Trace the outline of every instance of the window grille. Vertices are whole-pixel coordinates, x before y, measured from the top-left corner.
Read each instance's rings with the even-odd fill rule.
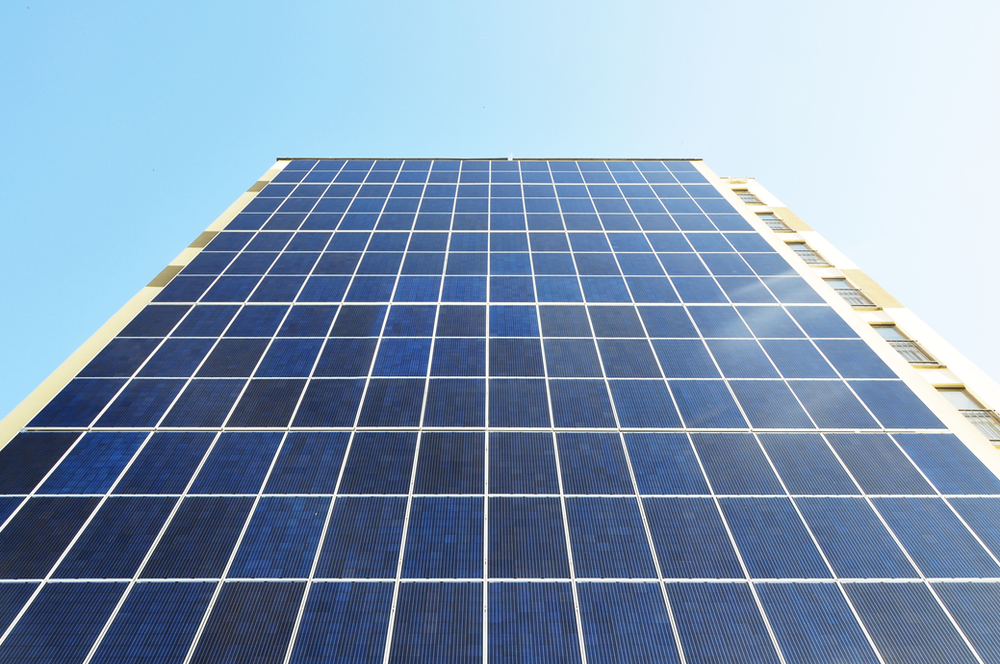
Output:
[[[918,343],[911,340],[887,340],[887,343],[891,346],[905,359],[911,364],[916,365],[938,365],[939,363],[927,354]]]
[[[972,423],[983,435],[996,445],[1000,445],[1000,421],[997,416],[993,411],[982,409],[960,409],[960,411],[970,423]]]
[[[779,232],[794,232],[794,230],[788,226],[785,222],[773,214],[771,213],[763,213],[757,215],[772,231]]]
[[[851,286],[843,279],[837,280],[827,280],[827,282],[845,301],[853,307],[868,308],[877,308],[877,305],[868,298],[859,290]]]
[[[789,245],[792,250],[809,265],[816,266],[822,266],[829,267],[831,264],[817,252],[804,244],[798,243]]]
[[[748,191],[744,190],[738,190],[734,193],[736,193],[742,201],[749,204],[753,204],[762,205],[762,202],[753,194]]]

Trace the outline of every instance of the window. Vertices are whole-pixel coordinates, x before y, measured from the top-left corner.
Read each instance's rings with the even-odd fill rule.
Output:
[[[905,359],[912,365],[933,366],[939,366],[940,363],[933,358],[915,341],[907,337],[894,326],[877,326],[873,328]]]
[[[994,411],[985,408],[964,389],[939,389],[939,393],[955,407],[987,438],[995,445],[1000,445],[1000,421]]]
[[[757,213],[757,216],[772,230],[776,232],[795,232],[785,222],[772,213],[769,212],[765,213]]]
[[[735,192],[744,203],[751,204],[761,205],[763,204],[755,195],[750,192],[746,190],[735,190]]]
[[[789,243],[788,246],[807,264],[812,266],[827,267],[832,266],[829,262],[817,252],[809,247],[804,243]]]
[[[849,283],[846,279],[840,278],[832,278],[823,280],[829,285],[844,299],[853,307],[860,308],[877,308],[877,306],[859,290]]]

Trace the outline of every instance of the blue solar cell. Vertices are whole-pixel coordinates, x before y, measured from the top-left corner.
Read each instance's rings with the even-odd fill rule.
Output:
[[[53,398],[31,421],[28,426],[33,427],[88,427],[94,419],[112,399],[125,383],[124,379],[74,379]]]
[[[482,493],[484,484],[485,439],[482,433],[470,432],[445,433],[441,432],[425,432],[421,440],[414,490],[416,494],[469,494]]]
[[[359,419],[359,425],[366,427],[380,427],[415,426],[419,425],[424,393],[425,381],[421,379],[370,379]]]
[[[798,277],[763,276],[762,280],[767,287],[782,304],[793,304],[814,303],[821,304],[825,302],[821,296],[804,280]],[[760,254],[744,255],[749,260],[751,256],[764,256]],[[761,269],[755,262],[754,266],[760,274]]]
[[[832,308],[824,306],[817,307],[794,306],[786,309],[810,337],[819,338],[823,337],[834,338],[856,338],[857,334],[850,327]]]
[[[545,381],[540,379],[490,379],[489,384],[489,412],[490,426],[501,427],[550,427],[547,395]]]
[[[709,498],[644,498],[643,503],[660,566],[664,578],[742,578],[744,574],[715,502]]]
[[[877,498],[872,501],[925,576],[954,578],[965,577],[1000,577],[1000,568],[988,553],[943,501],[935,498]],[[947,547],[947,555],[942,555],[942,545]]]
[[[160,348],[149,360],[137,375],[141,377],[190,377],[213,346],[215,341],[211,339],[167,339]]]
[[[693,254],[675,253],[659,253],[658,257],[666,272],[670,277],[697,276],[703,276],[708,275],[707,269],[699,257]]]
[[[781,307],[770,306],[738,307],[739,313],[757,338],[801,338],[803,334],[799,328]]]
[[[586,276],[617,275],[621,274],[618,264],[614,255],[610,254],[592,253],[577,253],[574,256],[579,274]]]
[[[431,376],[485,376],[485,341],[481,339],[459,339],[439,338],[435,340],[434,357],[431,369]]]
[[[569,568],[562,512],[559,498],[518,497],[490,497],[489,502],[489,536],[488,561],[490,578],[569,578]]]
[[[645,306],[639,308],[644,323],[650,337],[696,337],[699,335],[683,307],[657,307]]]
[[[489,654],[491,661],[525,663],[538,661],[581,662],[572,591],[569,585],[564,583],[533,584],[529,583],[492,583],[489,587]]]
[[[761,434],[760,439],[763,446],[791,494],[820,495],[844,495],[857,494],[858,490],[822,437],[815,434]]]
[[[705,380],[671,380],[669,384],[685,424],[688,428],[746,428],[746,423],[736,404],[723,381]]]
[[[143,448],[115,488],[116,494],[179,494],[183,492],[216,434],[209,432],[197,433],[161,432],[153,435]]]
[[[409,243],[407,249],[411,252],[431,252],[446,251],[449,238],[449,233],[416,232],[411,234]],[[397,186],[397,191],[401,188]]]
[[[249,377],[253,372],[269,343],[266,339],[221,339],[210,354],[205,360],[198,371],[198,377],[218,378],[229,377]]]
[[[268,274],[275,275],[308,275],[319,257],[319,253],[315,252],[298,252],[294,253],[285,253],[281,254],[271,268]]]
[[[971,663],[977,661],[933,596],[925,585],[912,583],[859,583],[843,585],[843,587],[885,662],[926,662]]]
[[[566,503],[570,539],[573,551],[575,573],[578,578],[656,578],[656,572],[638,505],[634,498],[569,498]]]
[[[850,385],[885,428],[932,429],[945,429],[944,425],[906,384],[898,381],[849,381]]]
[[[778,375],[770,361],[756,341],[750,340],[709,340],[707,344],[724,376],[728,378],[777,378]]]
[[[483,645],[482,585],[467,583],[405,583],[399,589],[398,610],[388,662],[392,664],[416,661],[430,661],[451,664],[481,661]],[[428,625],[436,625],[433,630],[427,629]]]
[[[406,507],[406,498],[376,497],[338,497],[335,501],[321,552],[318,559],[315,572],[316,578],[394,578],[396,573]]]
[[[360,432],[355,435],[344,471],[340,492],[350,494],[407,494],[416,444],[416,433],[406,432]]]
[[[885,364],[866,343],[859,340],[821,340],[816,343],[819,348],[843,377],[848,378],[896,378],[896,374],[889,369]]]
[[[153,351],[160,342],[156,339],[136,339],[125,338],[114,339],[89,363],[79,373],[79,377],[130,377]]]
[[[730,382],[730,386],[742,406],[747,418],[754,428],[810,429],[816,428],[784,382],[776,380],[736,380]]]
[[[545,339],[544,345],[548,371],[549,375],[555,377],[599,377],[603,376],[599,358],[592,340],[564,339]]]
[[[533,253],[532,258],[535,274],[540,275],[576,275],[576,271],[575,264],[571,255],[559,253]]]
[[[337,376],[348,377],[368,375],[377,344],[377,338],[330,338],[326,343],[313,372],[314,376]]]
[[[32,595],[37,587],[36,583],[6,583],[0,585],[0,630],[6,630],[17,616],[22,608]]]
[[[491,432],[489,440],[489,478],[490,492],[496,494],[556,494],[559,490],[554,448],[551,433],[505,432]]]
[[[592,306],[588,308],[596,337],[616,337],[620,338],[637,337],[641,338],[646,336],[635,307],[629,306]]]
[[[205,294],[202,299],[203,302],[225,302],[236,303],[246,301],[261,280],[259,276],[221,276]],[[195,301],[198,297],[187,298],[180,296],[180,301]],[[193,277],[190,279],[203,279],[200,277]],[[166,293],[167,289],[160,294]]]
[[[545,376],[541,345],[537,339],[506,338],[492,338],[490,342],[489,350],[490,368],[490,375],[497,377],[538,377]]]
[[[414,498],[410,512],[402,574],[402,578],[483,578],[483,498]]]
[[[305,277],[271,276],[263,278],[247,301],[252,302],[290,302],[294,301],[305,281]]]
[[[45,586],[0,647],[0,662],[78,662],[84,660],[128,584],[124,583],[58,583]]]
[[[454,251],[448,255],[446,274],[451,275],[484,275],[488,274],[488,254],[484,253],[460,253]]]
[[[699,307],[688,307],[688,311],[704,337],[709,338],[748,338],[752,336],[749,330],[733,307],[724,306],[720,307],[712,307],[703,306]]]
[[[158,302],[196,302],[212,284],[216,277],[209,276],[191,276],[179,275],[163,288],[153,301]]]
[[[19,507],[22,502],[22,497],[17,497],[4,496],[0,498],[0,524],[4,523],[11,514]]]
[[[836,378],[837,374],[809,340],[763,340],[761,344],[783,376],[787,378]]]
[[[390,300],[394,287],[396,279],[392,277],[356,276],[344,300],[348,302],[385,302]]]
[[[958,438],[950,434],[896,434],[896,438],[905,451],[943,494],[991,494],[1000,493],[1000,482]]]
[[[325,337],[330,328],[332,320],[337,312],[337,306],[293,306],[290,310],[277,335],[281,337]]]
[[[253,497],[189,497],[184,499],[168,525],[141,574],[141,578],[218,578],[222,573],[239,536],[254,501]]]
[[[215,588],[214,583],[141,583],[133,587],[101,642],[91,662],[104,664],[123,661],[182,661],[190,647]]]
[[[489,315],[490,323],[490,337],[539,337],[539,330],[535,307],[521,306],[507,306],[499,305],[490,307]]]
[[[389,337],[430,337],[433,333],[437,306],[400,305],[392,305],[382,335]],[[373,334],[378,334],[373,329]]]
[[[545,337],[592,337],[590,324],[586,308],[582,306],[540,306],[539,310],[542,326],[542,332]]]
[[[245,232],[230,232],[224,231],[217,234],[205,248],[204,251],[240,251],[250,240],[256,234]]]
[[[305,379],[252,379],[249,383],[227,422],[228,427],[285,427],[289,424],[306,384]]]
[[[918,575],[896,542],[867,502],[857,498],[801,498],[796,501],[806,522],[837,575],[842,578],[914,578]]]
[[[483,277],[445,277],[440,300],[447,302],[486,302],[487,279]]]
[[[381,342],[372,372],[373,376],[426,376],[431,345],[431,339],[423,338],[411,338],[397,339],[387,338]]]
[[[271,494],[332,494],[335,490],[350,433],[345,432],[304,432],[288,434],[274,464],[264,492]]]
[[[322,255],[314,269],[314,274],[325,275],[350,275],[354,273],[362,254],[353,252],[331,251]],[[336,236],[330,246],[331,250],[340,238]]]
[[[1000,661],[1000,640],[1000,622],[997,618],[1000,605],[1000,586],[994,583],[939,583],[932,586],[984,662],[994,664]]]
[[[228,582],[223,585],[222,590],[207,620],[191,659],[194,664],[211,663],[234,659],[265,662],[274,662],[283,658],[293,631],[306,584],[289,582],[258,583],[252,582]],[[240,644],[234,653],[233,643]]]
[[[535,283],[538,302],[582,302],[583,298],[579,283],[575,277],[535,277]]]
[[[751,578],[830,578],[830,573],[791,501],[786,498],[721,498],[719,501]]]
[[[93,432],[85,435],[71,450],[37,491],[42,494],[103,494],[107,491],[147,437],[148,433],[128,432]]]
[[[625,282],[621,277],[581,277],[580,280],[586,301],[592,303],[626,303],[632,301]]]
[[[682,426],[666,384],[661,380],[610,380],[609,385],[614,401],[620,425],[625,428],[674,428]]]
[[[587,583],[578,586],[582,627],[588,662],[633,664],[648,663],[677,663],[679,659],[662,592],[656,583]]]
[[[851,662],[875,664],[878,659],[840,590],[832,584],[761,584],[757,589],[762,604],[787,662]]]
[[[401,270],[401,274],[406,275],[443,275],[445,254],[441,252],[438,253],[408,253]]]
[[[555,233],[532,232],[530,236],[531,251],[536,252],[568,252],[570,250],[566,234],[561,232]]]
[[[868,429],[879,428],[878,424],[871,417],[845,383],[838,381],[815,381],[793,380],[788,383],[819,428],[850,429]]]
[[[46,476],[55,464],[59,461],[74,442],[80,436],[80,432],[19,432],[4,447],[0,448],[0,494],[29,494],[42,478]]]
[[[346,427],[353,426],[365,385],[365,380],[320,380],[314,379],[309,382],[294,420],[294,426],[313,426]]]
[[[277,498],[262,498],[250,520],[239,548],[227,575],[230,578],[301,578],[309,576],[331,499],[315,497]]]
[[[288,308],[287,306],[264,305],[244,306],[226,331],[225,336],[230,337],[269,337],[273,336],[284,318]]]
[[[747,495],[770,494],[785,494],[783,489],[755,438],[749,434],[723,434],[692,434],[692,441],[699,455],[709,481],[717,494],[742,494]]]
[[[535,302],[533,282],[530,277],[490,277],[490,302]]]
[[[53,574],[54,578],[72,579],[115,578],[127,579],[133,576],[172,510],[176,502],[175,498],[150,498],[112,497],[104,503],[81,534]]]
[[[642,340],[618,340],[602,339],[598,341],[605,371],[608,377],[638,377],[659,378],[661,375],[648,341]]]
[[[182,305],[149,305],[137,314],[118,336],[123,337],[162,337],[167,335],[187,312],[189,307]]]
[[[555,426],[570,428],[600,428],[616,426],[614,414],[604,381],[580,380],[549,380]]]
[[[619,435],[612,433],[601,434],[595,433],[563,433],[557,435],[559,458],[563,481],[563,489],[566,494],[632,494],[633,490],[626,459]]]
[[[381,661],[386,642],[385,634],[388,627],[394,585],[383,583],[343,583],[321,582],[311,584],[291,657],[292,664],[311,664],[332,659],[347,662],[370,662]]]
[[[888,436],[881,434],[839,434],[826,436],[834,449],[866,493],[875,494],[933,494],[933,490],[912,463]]]
[[[307,377],[311,373],[323,341],[319,339],[275,339],[254,374],[258,377]]]
[[[731,302],[738,303],[772,303],[776,300],[756,277],[719,277],[716,279]]]
[[[99,503],[99,498],[30,498],[10,520],[0,534],[0,579],[43,579]]]
[[[728,253],[706,253],[701,255],[701,258],[712,274],[718,276],[723,276],[752,275],[753,273],[750,268],[738,254]],[[721,251],[729,251],[732,249],[727,247]],[[694,237],[701,237],[699,234]]]
[[[257,494],[266,475],[282,438],[281,433],[249,432],[228,432],[221,435],[205,460],[189,492],[195,494]]]
[[[482,306],[458,305],[442,305],[439,310],[436,334],[439,337],[481,337],[486,336],[486,307]]]
[[[235,315],[240,311],[240,307],[236,305],[196,305],[174,331],[172,337],[216,337],[221,335]]]
[[[633,471],[640,494],[707,494],[709,491],[693,449],[686,435],[665,433],[626,433],[625,438],[626,447],[632,461]]]
[[[398,280],[393,298],[393,302],[437,302],[442,280],[438,277],[410,277],[402,276]]]

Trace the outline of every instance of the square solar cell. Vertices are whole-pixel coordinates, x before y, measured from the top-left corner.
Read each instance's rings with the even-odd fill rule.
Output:
[[[402,578],[483,578],[483,498],[438,498],[414,498],[410,513],[402,573]]]
[[[485,439],[484,434],[478,432],[425,432],[421,439],[414,489],[415,494],[482,494],[484,485]]]
[[[374,661],[382,657],[384,651],[394,585],[383,583],[343,582],[345,583],[319,582],[310,586],[290,662],[297,664],[306,664],[325,657],[342,658],[359,657],[363,661]]]
[[[305,379],[251,379],[227,422],[228,427],[284,427],[289,425],[306,384]]]
[[[194,433],[190,432],[161,432],[153,435],[141,450],[115,487],[115,494],[179,494],[183,492],[215,437],[213,432]]]
[[[307,377],[311,373],[323,343],[321,339],[276,339],[272,343],[254,374],[258,377]]]
[[[508,432],[490,432],[489,437],[489,478],[490,492],[496,494],[558,494],[558,479],[552,435],[548,433]]]
[[[473,643],[480,646],[475,656],[481,657],[483,636],[482,584],[462,583],[408,583],[400,585],[397,618],[388,664],[416,661],[423,658],[437,662],[466,661],[473,650],[471,646],[455,647],[459,644]],[[438,627],[428,634],[424,626],[433,623]]]
[[[554,426],[562,428],[612,428],[616,426],[615,417],[604,381],[590,380],[550,380],[549,384],[553,410]]]
[[[549,375],[555,377],[599,377],[603,376],[600,360],[592,340],[586,339],[545,339],[544,344],[546,360]]]
[[[547,337],[592,337],[590,324],[586,308],[582,306],[539,306],[539,312],[543,335]]]
[[[816,498],[810,497],[795,500],[803,517],[837,575],[848,578],[917,578],[917,573],[896,541],[867,501],[855,498]]]
[[[631,460],[636,483],[640,494],[708,494],[709,490],[694,451],[686,435],[667,433],[626,433],[624,437],[628,453]]]
[[[439,309],[436,336],[441,337],[479,337],[486,336],[486,307],[480,306],[442,305]]]
[[[499,427],[550,427],[547,396],[545,386],[545,381],[528,379],[490,379],[490,393],[489,414],[490,426]]]
[[[695,339],[657,339],[652,341],[652,345],[667,378],[719,378],[720,374],[712,357],[708,352],[703,341]]]
[[[189,307],[182,305],[148,305],[143,309],[127,324],[118,337],[162,337],[167,335],[188,311]]]
[[[865,492],[871,494],[933,494],[933,490],[909,458],[907,458],[892,439],[883,434],[862,434],[832,434],[826,436],[834,450]]]
[[[97,379],[74,379],[45,406],[28,424],[32,427],[88,427],[105,406],[110,402],[125,383],[124,379],[109,380]]]
[[[660,378],[661,374],[649,343],[645,340],[603,339],[597,341],[605,371],[608,377],[617,378],[631,377],[644,378]]]
[[[858,490],[835,455],[821,436],[814,434],[762,434],[759,438],[761,443],[791,494],[820,495],[848,495],[857,494]]]
[[[511,377],[540,377],[544,375],[544,365],[541,345],[537,339],[521,339],[495,338],[490,340],[489,350],[490,370],[490,376]]]
[[[847,386],[842,381],[812,381],[795,380],[787,382],[819,428],[850,429],[867,429],[878,428],[877,424]]]
[[[680,427],[681,423],[666,384],[661,380],[611,380],[609,383],[620,425],[624,428],[651,428],[655,429]]]
[[[372,372],[375,376],[426,376],[431,343],[431,339],[383,339],[380,345],[377,357]]]
[[[742,494],[749,495],[772,494],[784,494],[785,492],[754,436],[747,434],[692,434],[692,440],[715,494]]]
[[[195,305],[173,332],[173,337],[216,337],[222,334],[232,320],[240,310],[240,306],[232,305]]]
[[[158,339],[140,339],[122,338],[112,340],[87,366],[82,369],[78,375],[82,377],[121,377],[126,378],[132,376],[149,355],[155,350],[159,343]]]
[[[326,343],[314,369],[313,374],[317,376],[367,376],[369,372],[378,342],[376,338],[331,338]]]
[[[359,417],[359,426],[368,427],[384,427],[419,426],[425,384],[423,379],[370,379]]]
[[[765,276],[760,278],[781,304],[798,304],[811,303],[822,304],[826,301],[804,280],[798,277],[785,277]],[[746,258],[762,255],[747,254]]]
[[[431,376],[485,376],[485,340],[472,338],[436,338],[434,345],[434,357],[431,367]]]
[[[826,360],[809,340],[763,340],[761,344],[782,375],[787,378],[836,378],[837,374]]]
[[[287,434],[272,468],[264,492],[270,494],[333,494],[339,478],[345,451],[350,437],[349,432],[300,432]]]
[[[574,559],[574,566],[577,577],[586,578],[656,578],[656,573],[640,511],[635,498],[569,498],[566,502],[568,524]]]
[[[572,664],[581,661],[572,591],[569,584],[561,583],[534,584],[530,583],[490,583],[489,588],[489,657],[493,661],[528,662],[538,658],[544,661],[557,661]]]
[[[501,578],[506,579],[525,578],[534,579],[569,578],[569,567],[562,511],[559,498],[523,497],[490,497],[489,502],[488,572],[491,579]]]
[[[304,426],[349,427],[354,425],[365,384],[365,380],[319,379],[311,379],[308,384],[293,422],[293,426]]]
[[[38,489],[39,494],[103,494],[112,486],[121,472],[147,438],[148,433],[130,432],[92,432],[83,436]]]
[[[593,303],[627,303],[632,301],[625,281],[620,277],[581,277],[580,280],[586,301]]]
[[[322,549],[316,564],[315,578],[380,579],[391,578],[395,576],[398,563],[406,505],[406,497],[337,497],[334,502]]]
[[[165,427],[221,427],[241,392],[246,381],[242,379],[197,379],[191,381],[168,412],[159,425]]]
[[[288,310],[287,306],[262,305],[244,306],[225,332],[226,337],[269,337],[273,336],[283,320]]]
[[[744,574],[716,504],[711,498],[644,498],[643,504],[662,573],[665,578],[705,578],[709,579],[742,578]]]
[[[195,494],[256,494],[264,480],[282,438],[281,433],[245,432],[228,432],[221,435],[206,458],[188,493]]]
[[[489,307],[490,331],[490,337],[539,337],[539,329],[535,306],[510,306],[498,305]]]
[[[831,574],[791,501],[786,498],[721,498],[719,502],[751,578],[829,578]]]
[[[634,492],[629,474],[628,465],[619,435],[612,433],[605,434],[591,433],[563,433],[557,435],[558,451],[563,482],[563,489],[566,494],[597,495],[631,494]]]
[[[406,494],[408,491],[417,439],[416,433],[406,432],[357,432],[354,437],[343,473],[340,494]]]
[[[578,586],[581,619],[588,662],[648,662],[656,664],[674,664],[680,662],[661,590],[656,583],[585,583]]]
[[[760,429],[813,429],[815,426],[786,384],[778,380],[734,380],[729,383],[752,427]]]
[[[691,428],[746,428],[747,425],[737,405],[723,381],[707,380],[670,380],[669,384],[686,427]]]
[[[307,497],[281,498],[261,498],[252,516],[228,574],[229,578],[303,578],[309,575],[327,515],[330,499],[325,497]]]
[[[716,307],[700,306],[702,307],[688,307],[688,311],[704,337],[709,338],[748,338],[752,336],[746,325],[740,317],[735,308],[726,306]]]
[[[214,339],[167,339],[137,374],[140,377],[190,377],[214,345]]]

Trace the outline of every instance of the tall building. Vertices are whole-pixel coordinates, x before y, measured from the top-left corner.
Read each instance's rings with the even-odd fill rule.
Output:
[[[1000,662],[1000,470],[997,386],[753,180],[718,177],[697,160],[291,160],[280,160],[0,425],[0,662],[379,662],[884,662]]]

